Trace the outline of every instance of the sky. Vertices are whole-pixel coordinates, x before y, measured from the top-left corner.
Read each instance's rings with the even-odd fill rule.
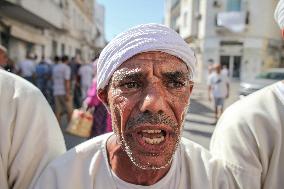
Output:
[[[126,30],[131,27],[141,24],[146,23],[163,23],[164,17],[164,0],[96,0],[99,4],[104,5],[105,9],[105,36],[107,41],[109,41],[118,34]]]

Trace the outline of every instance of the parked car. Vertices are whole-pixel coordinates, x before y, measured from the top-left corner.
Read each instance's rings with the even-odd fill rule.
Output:
[[[284,80],[284,68],[273,68],[259,74],[253,79],[248,81],[241,82],[240,85],[240,89],[239,91],[240,97],[246,96],[254,92],[278,81],[283,80]]]

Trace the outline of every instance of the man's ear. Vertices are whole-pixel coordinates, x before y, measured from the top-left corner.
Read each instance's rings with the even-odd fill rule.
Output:
[[[107,89],[106,88],[104,89],[100,89],[98,90],[98,94],[97,94],[99,99],[107,106],[108,106],[108,98]]]
[[[193,84],[191,85],[190,86],[190,96],[192,93],[192,89],[193,91],[194,84]]]

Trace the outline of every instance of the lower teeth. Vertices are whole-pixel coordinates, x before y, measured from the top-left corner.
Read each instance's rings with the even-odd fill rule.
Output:
[[[143,137],[143,140],[146,142],[144,143],[153,144],[157,144],[161,143],[164,139],[163,135],[161,138],[152,138],[154,139]]]

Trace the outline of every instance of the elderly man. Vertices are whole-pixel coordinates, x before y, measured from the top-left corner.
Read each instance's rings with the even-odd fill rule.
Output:
[[[7,57],[6,53],[7,55],[7,50],[4,46],[0,45],[0,70],[1,68],[2,70],[7,63],[7,59],[8,61]]]
[[[189,47],[176,32],[164,26],[156,24],[145,24],[133,28],[121,34],[111,41],[101,53],[98,63],[98,95],[111,113],[114,133],[106,134],[92,139],[76,147],[50,164],[41,177],[36,188],[42,189],[46,188],[69,189],[75,188],[94,189],[111,189],[144,188],[163,189],[167,188],[176,189],[201,188],[231,188],[232,182],[227,176],[222,163],[216,159],[212,158],[210,154],[200,146],[181,137],[184,119],[189,105],[189,99],[193,86],[192,82],[196,61],[193,51]]]
[[[42,171],[52,159],[53,159],[66,151],[65,147],[64,140],[56,119],[50,107],[39,90],[23,79],[15,75],[2,70],[0,70],[0,139],[0,189],[24,189],[33,188],[35,182]]]
[[[284,81],[280,81],[259,91],[232,105],[224,114],[218,123],[211,142],[210,149],[213,154],[224,160],[228,165],[240,188],[267,189],[283,189],[284,185],[284,181],[283,177],[284,173],[284,137]],[[275,17],[283,31],[284,25],[284,1],[280,0],[275,12]]]

